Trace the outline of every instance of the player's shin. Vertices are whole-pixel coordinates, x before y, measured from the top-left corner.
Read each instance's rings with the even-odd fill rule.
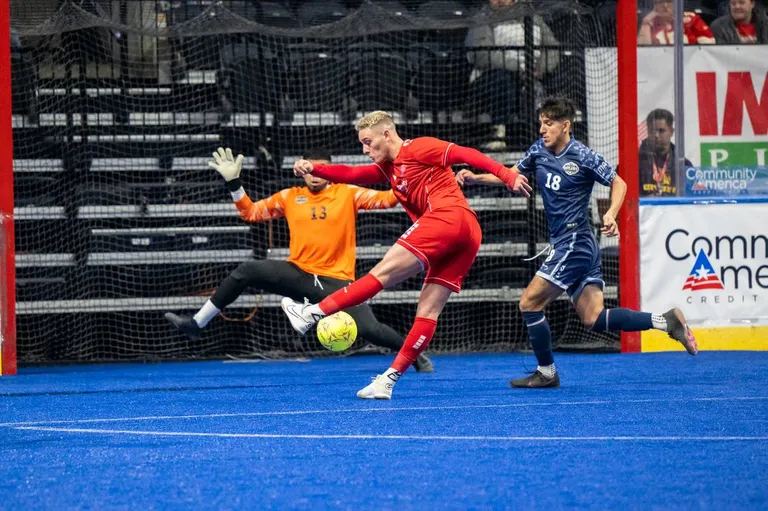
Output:
[[[368,274],[363,277],[340,289],[330,295],[314,306],[310,312],[325,315],[330,315],[342,310],[361,304],[376,295],[383,289],[383,285],[373,274]]]
[[[543,311],[531,312],[522,312],[525,323],[527,327],[530,341],[538,363],[537,370],[550,379],[555,376],[555,368],[552,347],[551,330]]]
[[[385,374],[386,377],[391,374],[399,378],[418,358],[420,354],[426,350],[433,336],[436,329],[437,321],[435,320],[423,317],[416,317],[412,327],[405,339],[402,347],[398,353],[391,367]]]
[[[437,322],[431,319],[417,316],[413,325],[391,367],[373,379],[372,383],[357,392],[357,397],[364,399],[391,399],[393,387],[402,375],[417,359],[421,353],[425,351],[434,334]]]
[[[245,288],[244,282],[240,279],[236,278],[232,275],[224,279],[214,294],[201,308],[193,317],[194,321],[200,328],[204,328],[221,310],[231,303],[242,293]]]
[[[220,309],[213,304],[211,300],[207,300],[201,308],[193,317],[194,321],[200,328],[204,328],[215,316],[219,314]]]
[[[624,308],[613,308],[611,309],[603,309],[600,313],[592,328],[594,332],[615,331],[642,331],[655,329],[667,332],[667,323],[663,315],[636,311]]]

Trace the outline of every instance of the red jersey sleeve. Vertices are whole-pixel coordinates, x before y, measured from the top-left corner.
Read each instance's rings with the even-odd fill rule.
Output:
[[[444,167],[448,165],[447,160],[449,150],[455,144],[431,137],[420,137],[418,138],[404,141],[403,148],[407,147],[411,158],[427,165],[441,166]]]
[[[505,185],[513,187],[517,176],[517,172],[508,169],[502,164],[488,157],[482,153],[474,149],[456,145],[452,145],[449,149],[449,153],[447,157],[447,164],[454,164],[465,163],[473,167],[490,173],[496,176],[503,181]]]
[[[322,165],[315,165],[312,174],[318,177],[337,183],[375,184],[388,182],[388,177],[380,166],[375,164],[360,166],[350,166],[338,164]]]

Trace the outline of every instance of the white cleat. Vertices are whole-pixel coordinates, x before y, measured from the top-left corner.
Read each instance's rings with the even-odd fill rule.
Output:
[[[293,328],[298,332],[303,335],[319,321],[323,317],[321,316],[307,313],[306,310],[310,305],[309,303],[302,304],[291,299],[291,298],[286,297],[281,300],[281,307],[287,316]]]
[[[357,392],[357,397],[363,399],[380,399],[389,400],[391,399],[394,383],[388,378],[383,375],[377,375],[369,385]]]

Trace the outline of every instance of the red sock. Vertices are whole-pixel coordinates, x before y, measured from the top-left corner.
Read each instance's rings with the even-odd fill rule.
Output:
[[[383,288],[383,284],[374,276],[369,273],[345,287],[336,291],[324,299],[318,304],[322,312],[328,316],[337,312],[360,304],[371,298],[380,292]]]
[[[402,374],[413,364],[421,353],[426,350],[434,334],[437,325],[437,321],[432,319],[421,317],[416,317],[413,325],[391,367]]]

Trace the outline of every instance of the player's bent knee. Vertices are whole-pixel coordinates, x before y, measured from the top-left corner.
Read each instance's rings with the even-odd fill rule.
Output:
[[[248,283],[270,282],[278,279],[278,275],[271,271],[265,271],[262,261],[256,260],[250,260],[242,263],[233,271],[231,275],[234,279]]]
[[[596,332],[600,333],[606,331],[605,309],[604,308],[592,311],[584,315],[583,322],[586,327],[591,329]]]
[[[384,288],[392,285],[390,278],[391,273],[391,269],[386,266],[382,266],[381,263],[372,269],[369,273],[374,277],[381,282]]]
[[[448,300],[452,293],[451,289],[438,284],[431,283],[427,283],[422,290],[417,308],[416,316],[436,321],[444,308]]]
[[[370,274],[380,281],[385,288],[393,286],[418,273],[419,269],[407,264],[403,264],[400,260],[383,260],[370,271]]]
[[[245,261],[238,266],[230,275],[234,279],[241,281],[247,280],[249,276],[253,273],[252,265],[253,261]]]
[[[519,310],[522,312],[536,312],[543,311],[544,307],[535,301],[530,299],[524,295],[521,299],[519,303]]]

